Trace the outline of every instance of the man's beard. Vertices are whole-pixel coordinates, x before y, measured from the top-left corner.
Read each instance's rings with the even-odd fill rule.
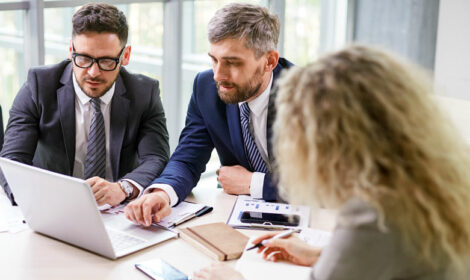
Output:
[[[88,76],[85,76],[82,80],[78,80],[77,78],[77,83],[82,91],[83,92],[89,97],[94,98],[98,98],[104,95],[112,86],[114,82],[114,81],[108,86],[101,91],[92,91],[85,89],[87,88],[81,85],[84,84],[88,81],[104,83],[106,83],[106,80],[98,78],[92,78]]]
[[[221,100],[227,104],[236,104],[247,100],[256,95],[261,87],[263,82],[262,77],[263,79],[263,73],[262,68],[257,69],[253,75],[253,78],[249,82],[242,86],[235,83],[225,82],[217,82],[218,94]],[[233,92],[224,92],[220,91],[220,86],[227,86],[235,88]]]

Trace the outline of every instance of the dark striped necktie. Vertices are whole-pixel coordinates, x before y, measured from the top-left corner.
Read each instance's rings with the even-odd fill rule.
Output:
[[[94,111],[90,126],[88,141],[86,158],[85,167],[85,173],[84,178],[87,179],[96,176],[103,178],[105,178],[106,172],[106,140],[104,120],[103,115],[101,111],[99,98],[92,98],[90,102]]]
[[[251,111],[246,101],[240,107],[240,117],[243,137],[245,146],[245,150],[250,162],[253,171],[265,173],[268,171],[265,163],[259,152],[259,151],[253,138],[250,131],[250,113]]]

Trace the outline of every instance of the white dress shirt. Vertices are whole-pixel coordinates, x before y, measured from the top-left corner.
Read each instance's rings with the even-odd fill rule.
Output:
[[[79,178],[84,178],[86,157],[88,145],[89,130],[94,111],[90,102],[91,98],[82,91],[78,83],[74,74],[72,74],[74,88],[76,96],[75,101],[75,127],[76,133],[74,166],[73,171],[73,176]],[[112,182],[113,180],[110,157],[110,126],[111,104],[115,89],[115,82],[111,87],[104,95],[100,97],[100,105],[104,120],[106,140],[106,175],[105,179]],[[143,188],[133,180],[125,179],[127,181],[131,183],[139,189],[139,195]]]
[[[263,93],[253,100],[247,103],[250,109],[250,131],[258,149],[258,150],[266,165],[269,166],[269,159],[267,147],[267,119],[269,99],[273,80],[273,75],[271,75],[270,81],[267,87]],[[251,180],[250,189],[250,195],[254,198],[263,198],[263,189],[265,173],[258,172],[254,172]],[[241,102],[237,105],[241,106],[245,102]]]
[[[248,103],[251,111],[250,116],[250,130],[254,139],[261,156],[265,162],[268,163],[267,138],[267,119],[269,99],[273,81],[273,74],[271,74],[270,82],[265,90],[256,98]],[[258,172],[254,172],[250,184],[250,195],[254,198],[262,198],[265,173]],[[178,203],[178,196],[172,187],[167,184],[153,184],[144,191],[144,194],[149,193],[151,190],[156,188],[164,190],[168,195],[170,199],[170,205],[173,206]],[[241,102],[237,105],[241,106],[245,102]]]

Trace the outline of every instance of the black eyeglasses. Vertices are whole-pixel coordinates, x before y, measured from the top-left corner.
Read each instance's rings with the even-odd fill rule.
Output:
[[[107,71],[111,71],[115,70],[118,65],[123,53],[125,46],[122,48],[117,58],[110,57],[106,57],[94,58],[90,56],[83,54],[76,53],[75,50],[73,43],[72,45],[73,52],[72,54],[72,58],[75,65],[80,68],[88,68],[90,67],[96,62],[100,70]]]

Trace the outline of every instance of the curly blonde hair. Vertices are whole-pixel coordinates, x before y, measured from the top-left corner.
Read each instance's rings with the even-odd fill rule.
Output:
[[[274,126],[274,138],[281,193],[287,200],[297,203],[310,203],[318,202],[329,207],[339,207],[351,197],[359,197],[375,207],[381,218],[381,225],[386,224],[398,229],[407,244],[413,246],[426,262],[434,267],[441,266],[443,261],[463,267],[470,252],[470,161],[465,144],[450,122],[440,111],[430,96],[433,92],[432,83],[423,71],[393,55],[370,47],[355,45],[327,56],[303,68],[292,69],[280,80],[277,101],[278,114]]]

